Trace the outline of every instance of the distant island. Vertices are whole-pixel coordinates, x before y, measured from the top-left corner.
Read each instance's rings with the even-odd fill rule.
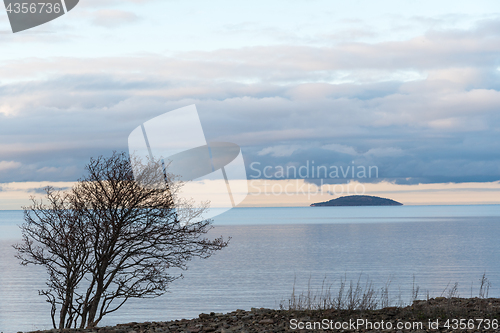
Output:
[[[399,206],[403,205],[403,204],[393,200],[374,196],[362,195],[354,195],[348,196],[341,197],[324,202],[310,204],[311,207],[326,206]]]

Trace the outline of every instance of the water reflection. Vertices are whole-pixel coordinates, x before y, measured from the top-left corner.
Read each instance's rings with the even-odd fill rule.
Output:
[[[306,290],[309,279],[313,288],[320,287],[324,277],[334,284],[344,277],[356,280],[361,272],[372,280],[378,290],[391,278],[391,295],[395,299],[401,290],[403,300],[409,300],[414,275],[417,284],[432,295],[439,296],[448,284],[458,282],[460,296],[470,297],[471,282],[476,295],[481,275],[485,272],[492,283],[489,296],[500,296],[500,246],[497,240],[500,233],[500,218],[492,216],[496,211],[488,211],[486,216],[430,217],[420,216],[417,222],[412,215],[399,220],[396,216],[367,223],[332,223],[323,223],[336,211],[326,210],[313,212],[308,208],[301,209],[262,209],[230,211],[233,221],[258,221],[259,225],[219,225],[211,232],[213,236],[225,235],[233,237],[230,246],[208,260],[193,260],[184,278],[173,283],[169,294],[153,300],[132,300],[116,313],[109,315],[101,324],[106,325],[134,321],[156,321],[194,317],[203,312],[227,312],[238,308],[263,307],[278,307],[278,301],[290,295],[295,277],[297,290]],[[45,274],[40,267],[21,267],[14,257],[13,240],[3,237],[0,243],[0,328],[4,332],[50,328],[49,306],[36,291],[44,287]],[[3,219],[3,224],[0,228],[11,227],[16,215],[12,213]],[[281,224],[270,225],[279,214]],[[316,219],[311,221],[306,217],[307,213]],[[437,214],[435,209],[428,214]],[[23,216],[17,213],[17,220]]]

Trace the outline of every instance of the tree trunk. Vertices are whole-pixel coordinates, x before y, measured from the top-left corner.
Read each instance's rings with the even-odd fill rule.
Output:
[[[98,308],[103,291],[104,293],[103,286],[103,282],[101,277],[99,277],[97,282],[97,286],[94,299],[92,301],[89,312],[88,311],[87,327],[94,327],[97,323],[94,322],[94,321]]]

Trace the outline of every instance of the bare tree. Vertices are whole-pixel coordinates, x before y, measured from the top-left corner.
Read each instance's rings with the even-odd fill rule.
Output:
[[[165,293],[169,284],[182,275],[170,275],[168,268],[187,269],[187,262],[194,257],[207,258],[228,245],[228,241],[220,237],[212,240],[205,238],[205,234],[212,228],[210,219],[196,222],[207,207],[197,208],[184,203],[181,215],[176,209],[173,198],[181,183],[168,183],[168,188],[158,185],[158,179],[166,179],[161,167],[151,161],[134,177],[130,160],[125,153],[115,153],[109,158],[100,157],[92,160],[86,167],[88,175],[79,181],[70,191],[62,193],[47,187],[46,203],[32,198],[33,205],[25,208],[25,222],[21,227],[24,241],[14,246],[23,265],[32,264],[45,266],[49,275],[47,283],[48,289],[40,292],[52,306],[52,321],[55,329],[57,312],[59,308],[58,328],[83,327],[95,327],[106,314],[116,311],[130,298],[141,298],[156,297]]]

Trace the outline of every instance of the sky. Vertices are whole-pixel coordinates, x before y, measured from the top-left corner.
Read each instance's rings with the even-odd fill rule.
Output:
[[[294,192],[296,196],[278,195],[250,195],[244,203],[248,206],[304,205],[337,197],[333,185],[362,184],[368,194],[390,197],[406,204],[443,204],[500,203],[500,2],[492,0],[461,1],[363,0],[350,1],[292,0],[254,1],[80,0],[79,4],[64,16],[40,26],[13,35],[5,10],[0,9],[0,209],[18,209],[48,183],[66,189],[84,174],[84,166],[91,157],[127,150],[127,136],[140,124],[166,112],[192,104],[196,104],[207,140],[233,142],[241,147],[247,170],[247,175],[256,190],[265,180],[278,187],[293,179],[298,190],[303,182],[312,191],[322,189],[322,195]],[[322,181],[311,172],[320,166],[327,168],[328,174]],[[376,166],[377,175],[358,177],[358,171]],[[311,173],[305,177],[281,170],[297,171],[304,166]]]

